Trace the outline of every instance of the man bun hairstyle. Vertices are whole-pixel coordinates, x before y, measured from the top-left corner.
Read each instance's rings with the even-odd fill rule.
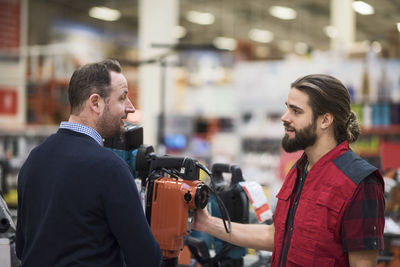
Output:
[[[356,141],[360,133],[360,128],[359,123],[357,119],[356,113],[353,111],[351,111],[350,114],[348,122],[348,124],[346,127],[346,133],[347,139],[349,143],[352,143]]]
[[[355,113],[350,108],[350,97],[347,88],[337,79],[329,75],[319,74],[314,74],[312,75],[308,75],[300,78],[291,84],[291,87],[304,92],[309,96],[309,104],[312,108],[314,121],[318,117],[324,114],[329,113],[335,117],[333,122],[335,139],[339,143],[347,140],[350,144],[356,141],[360,133],[360,127]]]
[[[81,67],[74,72],[70,80],[68,91],[68,95],[71,109],[71,114],[78,115],[82,111],[84,102],[94,93],[98,94],[103,98],[107,99],[110,93],[110,89],[111,81],[110,71],[121,73],[122,70],[118,60],[107,59],[100,62],[95,63],[87,64]]]

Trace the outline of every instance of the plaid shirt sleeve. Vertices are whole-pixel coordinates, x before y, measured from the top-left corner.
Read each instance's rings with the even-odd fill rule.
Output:
[[[360,183],[354,195],[344,214],[342,225],[342,233],[343,251],[347,252],[351,251],[370,250],[383,250],[384,243],[383,239],[384,225],[385,224],[384,209],[385,202],[382,187],[375,174],[371,174]]]

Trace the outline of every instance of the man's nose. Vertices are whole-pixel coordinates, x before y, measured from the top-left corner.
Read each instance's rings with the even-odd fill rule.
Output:
[[[133,113],[135,112],[135,108],[129,98],[127,98],[125,109],[125,112],[128,113]]]
[[[286,111],[281,117],[281,121],[284,122],[288,122],[289,120],[289,116],[288,115],[289,111]]]

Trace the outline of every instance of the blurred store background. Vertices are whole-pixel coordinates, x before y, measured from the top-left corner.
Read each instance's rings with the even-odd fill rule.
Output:
[[[138,111],[128,119],[143,126],[145,143],[155,146],[160,153],[190,155],[209,165],[216,162],[235,163],[241,166],[245,179],[257,181],[265,187],[271,205],[274,209],[274,197],[286,172],[300,154],[284,154],[279,144],[284,133],[280,117],[286,109],[284,104],[291,83],[300,76],[312,73],[331,74],[343,81],[351,95],[354,108],[362,125],[362,135],[352,148],[385,173],[387,200],[387,236],[396,241],[399,234],[400,206],[399,191],[400,169],[400,0],[394,0],[284,0],[179,0],[0,0],[0,167],[1,191],[11,209],[16,207],[16,187],[18,171],[31,149],[56,130],[61,121],[68,119],[69,109],[67,90],[69,79],[74,69],[83,64],[108,58],[118,59],[128,80],[131,99]]]

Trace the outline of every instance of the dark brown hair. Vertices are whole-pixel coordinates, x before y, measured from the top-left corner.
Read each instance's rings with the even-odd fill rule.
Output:
[[[109,59],[103,61],[95,63],[85,65],[76,70],[73,74],[70,80],[68,91],[68,95],[71,109],[71,114],[77,115],[82,111],[83,103],[89,98],[91,94],[96,93],[105,99],[109,96],[110,92],[110,86],[111,82],[110,71],[114,71],[121,74],[121,67],[118,61]]]
[[[317,74],[309,75],[300,78],[291,84],[291,87],[304,92],[309,96],[309,104],[312,108],[314,120],[319,116],[330,112],[334,117],[334,134],[337,141],[339,143],[346,140],[350,143],[355,142],[360,134],[360,127],[355,113],[350,108],[350,97],[348,91],[341,81],[329,75]]]

